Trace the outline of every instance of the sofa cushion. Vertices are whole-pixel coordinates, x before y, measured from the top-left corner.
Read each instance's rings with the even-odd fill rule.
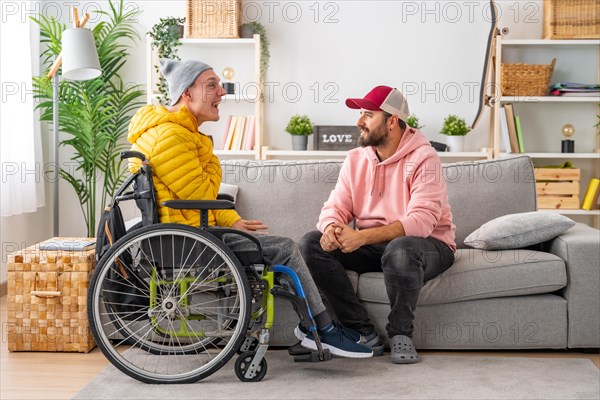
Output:
[[[260,220],[268,225],[269,234],[288,237],[298,241],[306,232],[315,230],[321,208],[336,184],[342,161],[288,161],[276,160],[270,161],[234,160],[222,160],[222,181],[239,187],[236,203],[236,209],[242,218],[256,220]]]
[[[442,274],[424,285],[419,296],[418,304],[439,304],[478,299],[513,296],[547,293],[553,292],[566,286],[567,278],[565,265],[562,259],[552,254],[530,250],[511,250],[485,251],[474,249],[458,249],[455,264]],[[363,301],[381,303],[389,303],[385,289],[382,273],[368,273],[360,275],[358,286],[358,296]]]
[[[491,250],[500,249],[511,249],[522,248],[544,242],[562,234],[575,225],[574,221],[562,215],[550,212],[529,212],[527,213],[509,214],[489,221],[473,232],[465,239],[464,243],[474,248]]]
[[[525,156],[498,160],[444,164],[443,173],[447,184],[449,200],[453,217],[453,222],[456,226],[456,236],[455,241],[458,248],[465,248],[464,239],[472,232],[487,222],[498,217],[509,214],[533,211],[537,210],[535,180],[533,165],[530,158]]]

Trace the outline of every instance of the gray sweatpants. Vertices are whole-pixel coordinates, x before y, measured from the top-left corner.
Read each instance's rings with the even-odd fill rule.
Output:
[[[301,283],[313,316],[315,316],[325,311],[325,307],[318,290],[306,265],[300,251],[298,244],[289,238],[284,237],[256,234],[254,236],[258,239],[261,244],[265,262],[270,265],[284,265],[294,270],[298,276]],[[225,235],[224,240],[225,244],[233,251],[239,251],[255,249],[256,247],[250,240],[238,235]]]

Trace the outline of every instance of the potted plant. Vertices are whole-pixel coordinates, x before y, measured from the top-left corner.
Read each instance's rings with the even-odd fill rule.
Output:
[[[108,2],[111,11],[100,12],[109,21],[101,21],[92,30],[97,49],[102,72],[99,78],[81,82],[64,80],[60,81],[59,100],[59,130],[68,137],[60,141],[59,145],[70,147],[72,151],[71,159],[76,167],[60,169],[59,175],[71,184],[78,197],[86,224],[87,237],[95,236],[96,215],[108,201],[121,183],[126,172],[120,160],[120,152],[128,147],[125,140],[131,115],[142,105],[145,94],[140,85],[132,85],[123,80],[121,72],[129,55],[129,50],[139,37],[134,29],[138,15],[138,10],[127,10],[122,0],[118,3]],[[45,45],[41,58],[43,71],[48,71],[53,61],[61,51],[61,34],[67,26],[53,18],[30,18],[40,26],[41,43]],[[45,75],[33,77],[33,93],[38,102],[37,108],[41,110],[41,121],[53,121],[53,98],[52,81]],[[102,200],[101,207],[97,207],[97,198]],[[100,185],[101,197],[96,196]]]
[[[415,129],[420,129],[424,127],[424,125],[421,125],[418,116],[415,115],[417,114],[412,114],[407,118],[406,123],[407,125]]]
[[[464,136],[470,131],[470,127],[467,124],[464,119],[459,117],[456,115],[448,115],[444,120],[442,128],[440,133],[448,136],[447,143],[451,151],[458,152],[463,151],[464,143]]]
[[[292,142],[293,150],[307,150],[308,136],[312,134],[314,129],[312,124],[308,116],[296,114],[290,118],[290,120],[285,130],[292,136]]]
[[[165,58],[179,60],[181,59],[177,54],[177,49],[181,44],[180,40],[183,36],[183,30],[185,18],[168,17],[166,18],[160,18],[159,23],[155,24],[152,29],[148,34],[152,40],[152,48],[156,50],[158,59]],[[167,105],[170,101],[168,94],[168,86],[166,81],[160,72],[159,65],[154,65],[158,78],[157,88],[161,95],[160,102]]]
[[[260,35],[261,42],[260,73],[260,82],[261,86],[264,84],[266,76],[266,72],[269,65],[270,57],[269,46],[269,42],[266,31],[265,27],[261,23],[257,22],[250,22],[248,23],[244,23],[240,28],[240,36],[243,38],[251,38],[255,34]]]

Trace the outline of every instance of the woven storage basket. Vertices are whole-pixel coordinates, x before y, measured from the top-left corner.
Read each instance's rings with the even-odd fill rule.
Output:
[[[554,58],[550,65],[519,64],[501,64],[501,87],[503,96],[546,96],[549,84],[556,61]]]
[[[239,38],[239,29],[242,19],[242,4],[241,0],[187,0],[187,37],[192,38]]]
[[[600,2],[597,0],[544,0],[543,27],[543,35],[544,39],[600,39]]]
[[[96,346],[92,336],[87,317],[87,292],[91,275],[95,264],[95,252],[93,246],[90,250],[74,251],[59,250],[55,251],[41,250],[38,244],[7,256],[8,300],[8,351],[45,351],[88,352]],[[80,240],[76,238],[59,238],[63,239]]]

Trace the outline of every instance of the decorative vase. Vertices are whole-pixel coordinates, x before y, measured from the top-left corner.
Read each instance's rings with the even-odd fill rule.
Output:
[[[308,136],[304,135],[292,135],[292,146],[293,150],[296,150],[303,151],[307,150],[308,138]]]
[[[462,152],[464,147],[464,140],[465,136],[447,136],[447,138],[446,142],[449,147],[451,152]]]

